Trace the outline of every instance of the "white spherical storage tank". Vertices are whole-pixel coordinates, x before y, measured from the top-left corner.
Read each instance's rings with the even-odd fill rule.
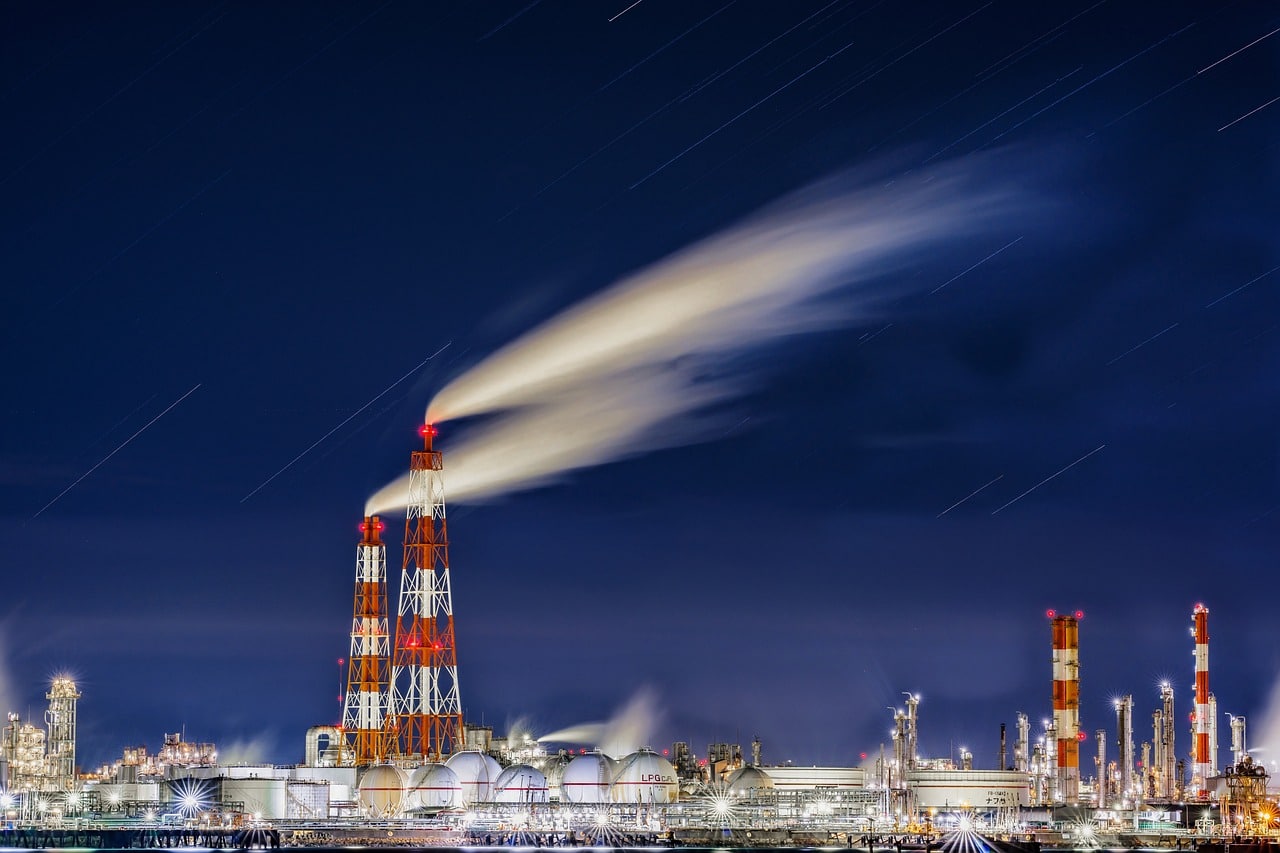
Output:
[[[678,791],[678,783],[674,768],[666,759],[649,749],[641,749],[624,758],[611,786],[612,801],[620,803],[652,803],[663,804],[676,801]]]
[[[493,800],[493,784],[502,770],[495,759],[478,751],[463,751],[452,754],[446,762],[446,766],[455,773],[460,783],[461,801],[458,805],[464,806]]]
[[[548,788],[546,775],[532,766],[521,764],[504,768],[494,783],[494,801],[501,803],[546,803],[548,798]]]
[[[402,810],[407,812],[419,809],[438,809],[452,807],[460,801],[460,792],[461,786],[455,773],[443,764],[428,763],[413,770],[408,779]]]
[[[772,779],[762,770],[753,766],[745,766],[733,772],[726,781],[726,787],[733,796],[744,797],[753,797],[765,792],[774,790],[775,785]]]
[[[610,802],[610,786],[616,771],[616,763],[608,756],[598,751],[573,758],[565,767],[561,776],[560,785],[562,798],[569,803],[594,804]]]
[[[397,816],[402,809],[406,785],[406,777],[400,769],[392,765],[374,765],[368,769],[358,782],[360,808],[370,817],[385,818]]]

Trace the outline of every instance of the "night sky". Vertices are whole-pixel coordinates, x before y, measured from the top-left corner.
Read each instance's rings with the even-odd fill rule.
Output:
[[[306,726],[338,721],[359,520],[368,495],[403,472],[431,395],[484,356],[572,304],[814,182],[852,172],[903,185],[930,163],[980,156],[1027,197],[1023,222],[921,253],[876,282],[876,299],[838,328],[772,340],[741,354],[742,393],[714,411],[704,440],[573,473],[552,485],[449,511],[461,692],[467,720],[499,729],[524,716],[537,733],[606,717],[647,687],[663,709],[652,742],[763,739],[765,761],[846,764],[879,749],[903,690],[922,693],[922,752],[944,757],[963,744],[994,767],[1000,723],[1051,710],[1049,608],[1081,610],[1082,728],[1113,728],[1111,697],[1132,692],[1142,741],[1161,678],[1174,682],[1180,715],[1191,711],[1193,604],[1210,607],[1212,684],[1221,711],[1248,715],[1255,745],[1280,663],[1274,568],[1280,542],[1280,102],[1280,10],[1274,3],[990,2],[403,2],[376,3],[8,4],[0,42],[0,279],[4,414],[0,422],[0,695],[6,708],[40,717],[48,677],[67,670],[80,680],[80,762],[90,767],[175,730],[236,756],[300,762]],[[399,571],[399,518],[389,518],[392,577]]]

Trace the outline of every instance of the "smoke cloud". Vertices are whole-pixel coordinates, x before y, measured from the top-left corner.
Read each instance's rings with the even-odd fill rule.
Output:
[[[431,401],[425,417],[431,423],[489,413],[489,423],[450,442],[446,487],[450,501],[478,501],[548,482],[566,472],[649,450],[706,438],[705,422],[694,416],[751,388],[751,377],[738,356],[787,336],[856,323],[885,291],[869,286],[904,268],[922,252],[1007,227],[1031,208],[1025,192],[1014,187],[1016,169],[986,154],[887,181],[847,176],[815,185],[729,229],[633,275],[561,313],[507,345],[451,381]],[[375,514],[405,506],[407,475],[372,495],[365,512]]]
[[[573,726],[539,737],[538,743],[557,743],[590,744],[610,757],[619,758],[644,747],[652,746],[652,738],[661,720],[662,713],[659,707],[656,694],[650,689],[644,688],[637,693],[606,723],[586,723]]]

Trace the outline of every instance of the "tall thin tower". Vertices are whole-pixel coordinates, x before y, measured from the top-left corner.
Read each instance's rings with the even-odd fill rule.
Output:
[[[398,742],[397,754],[403,758],[437,761],[462,747],[464,737],[458,684],[441,453],[432,449],[435,427],[426,423],[418,430],[424,441],[424,450],[412,452],[398,615],[391,671],[391,696],[393,723]]]
[[[1051,609],[1047,614],[1052,622],[1054,728],[1057,740],[1057,791],[1059,799],[1068,804],[1077,804],[1079,797],[1079,676],[1078,625],[1083,613],[1077,610],[1074,615],[1059,615]]]
[[[361,766],[387,761],[390,744],[386,730],[389,698],[390,658],[386,582],[386,548],[380,537],[384,526],[377,516],[365,517],[360,527],[362,538],[357,548],[354,601],[348,669],[348,682],[344,700],[343,725],[356,765]]]
[[[1193,632],[1195,643],[1195,729],[1193,787],[1198,798],[1208,797],[1208,779],[1212,775],[1210,753],[1210,727],[1213,721],[1209,689],[1209,637],[1207,624],[1208,610],[1203,604],[1196,604],[1193,610]]]
[[[1153,713],[1153,731],[1154,767],[1156,786],[1156,796],[1160,798],[1173,798],[1175,794],[1175,775],[1176,761],[1175,738],[1175,716],[1174,692],[1169,682],[1161,682],[1160,687],[1161,708]]]
[[[1118,750],[1117,762],[1119,771],[1118,788],[1118,797],[1122,808],[1127,806],[1126,802],[1134,798],[1133,772],[1134,764],[1133,721],[1133,695],[1126,695],[1115,700],[1114,705],[1116,711]]]

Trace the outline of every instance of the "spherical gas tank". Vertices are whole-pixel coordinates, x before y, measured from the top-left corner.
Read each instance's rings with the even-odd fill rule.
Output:
[[[407,781],[403,771],[392,765],[375,765],[368,768],[360,779],[358,796],[361,809],[366,815],[376,818],[387,818],[399,816],[402,809]]]
[[[768,791],[772,791],[775,787],[773,780],[763,771],[757,767],[748,765],[731,773],[726,781],[726,786],[732,795],[738,797],[754,797]]]
[[[494,784],[494,801],[501,803],[546,803],[548,798],[548,788],[546,775],[532,766],[521,764],[511,766],[501,771]]]
[[[461,802],[457,805],[466,806],[476,803],[489,802],[493,801],[493,785],[501,771],[497,761],[485,754],[477,751],[463,751],[451,755],[445,765],[455,773],[460,784]]]
[[[562,800],[572,803],[594,804],[609,802],[610,786],[616,771],[616,765],[612,759],[599,751],[574,757],[564,768],[560,783]]]
[[[663,804],[676,801],[678,791],[678,781],[673,767],[666,759],[649,749],[641,749],[625,757],[622,761],[611,788],[612,801],[622,803],[654,803]]]

